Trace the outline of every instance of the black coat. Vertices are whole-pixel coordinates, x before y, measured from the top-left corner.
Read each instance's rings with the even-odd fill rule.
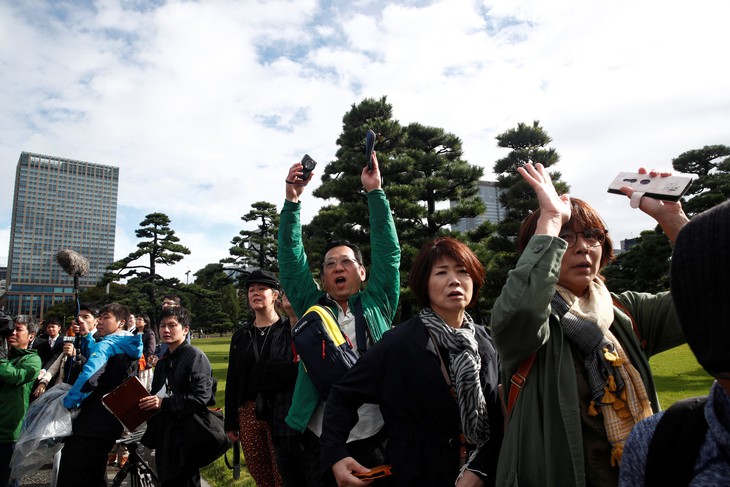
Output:
[[[296,378],[296,365],[284,359],[272,357],[272,343],[275,351],[286,346],[286,337],[281,333],[289,333],[289,327],[288,318],[280,318],[262,336],[251,321],[235,332],[231,340],[227,373],[225,396],[225,423],[226,431],[238,431],[238,408],[247,401],[254,400],[259,392],[271,393],[291,387]],[[259,357],[257,362],[253,347],[258,346]],[[278,345],[282,338],[284,345]]]
[[[350,429],[357,423],[357,408],[364,403],[379,404],[388,437],[387,454],[393,466],[393,481],[396,486],[438,486],[453,485],[459,471],[458,437],[460,432],[459,410],[441,371],[439,357],[426,348],[430,338],[420,319],[413,318],[385,333],[382,339],[366,353],[332,390],[327,400],[320,444],[322,453],[322,465],[328,467],[349,455],[344,445]],[[481,378],[488,407],[490,430],[490,439],[471,466],[486,473],[486,484],[492,486],[503,432],[503,420],[498,392],[500,365],[492,340],[481,326],[476,326],[476,334],[481,360]],[[442,349],[441,354],[448,368],[448,353]]]
[[[173,353],[167,352],[156,364],[150,393],[156,394],[164,385],[167,389],[167,396],[163,398],[160,411],[148,420],[148,427],[142,439],[144,445],[156,449],[156,458],[158,473],[162,481],[168,480],[183,471],[195,471],[189,467],[190,460],[197,452],[186,451],[184,447],[185,441],[182,422],[192,420],[192,415],[214,403],[212,367],[205,353],[184,341]]]

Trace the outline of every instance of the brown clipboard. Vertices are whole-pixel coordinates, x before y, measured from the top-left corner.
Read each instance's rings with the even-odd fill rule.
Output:
[[[103,396],[102,401],[104,405],[123,425],[128,431],[133,432],[142,424],[156,413],[156,410],[142,410],[139,406],[139,401],[144,397],[150,396],[150,394],[136,376],[132,376],[125,381],[111,392]]]

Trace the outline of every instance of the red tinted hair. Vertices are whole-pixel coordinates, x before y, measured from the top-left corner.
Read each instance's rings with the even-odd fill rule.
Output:
[[[428,290],[428,285],[431,271],[435,263],[442,258],[450,258],[465,267],[473,282],[474,287],[471,301],[467,307],[471,307],[476,303],[479,291],[485,280],[486,274],[483,266],[472,250],[465,244],[451,237],[440,237],[426,243],[415,258],[409,276],[409,287],[418,300],[422,307],[430,306],[430,300]]]
[[[606,224],[597,212],[586,202],[577,198],[571,198],[571,219],[563,226],[577,231],[582,231],[595,228],[602,229],[606,231],[605,239],[602,245],[602,254],[600,266],[604,266],[614,259],[613,245]],[[540,210],[538,209],[526,217],[520,227],[518,238],[518,249],[520,253],[526,248],[529,241],[535,233],[537,224],[540,214]]]

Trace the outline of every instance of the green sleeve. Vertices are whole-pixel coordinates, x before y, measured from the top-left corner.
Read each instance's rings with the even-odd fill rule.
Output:
[[[302,231],[300,217],[300,203],[294,203],[286,200],[281,212],[278,233],[278,263],[280,271],[279,277],[284,291],[289,299],[297,316],[303,316],[307,309],[318,300],[322,293],[319,289],[310,272],[307,259],[302,240]]]
[[[16,386],[25,384],[33,381],[38,377],[41,367],[41,363],[40,359],[36,353],[29,353],[19,360],[0,359],[0,382]]]
[[[536,351],[546,343],[550,337],[549,322],[551,311],[550,302],[554,294],[560,270],[560,263],[567,245],[562,239],[545,235],[535,235],[531,239],[519,259],[514,269],[509,272],[507,280],[493,307],[491,322],[493,336],[503,364],[504,373],[508,377],[512,375],[527,356]]]
[[[368,192],[367,196],[370,216],[371,266],[366,291],[375,304],[380,310],[387,323],[391,323],[395,315],[400,293],[400,265],[401,251],[395,226],[389,204],[383,190],[379,189]]]

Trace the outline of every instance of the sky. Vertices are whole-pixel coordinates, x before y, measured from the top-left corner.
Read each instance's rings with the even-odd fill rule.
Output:
[[[495,137],[522,122],[540,121],[562,159],[555,167],[571,187],[571,194],[590,201],[603,216],[616,243],[653,227],[653,220],[630,207],[627,198],[607,193],[607,186],[619,171],[634,171],[639,167],[670,168],[673,157],[709,144],[730,144],[730,68],[727,62],[727,26],[730,3],[723,0],[598,2],[563,0],[256,1],[251,0],[169,1],[116,0],[78,1],[0,0],[0,266],[7,263],[15,170],[21,151],[118,166],[120,173],[115,259],[122,258],[136,248],[134,231],[147,213],[164,212],[191,255],[160,273],[185,281],[207,264],[228,256],[231,239],[250,225],[240,219],[256,201],[268,201],[282,207],[287,169],[307,152],[323,166],[334,158],[345,112],[364,99],[386,96],[398,121],[441,127],[463,140],[464,160],[484,168],[486,180],[494,180],[493,164],[508,151],[497,147]],[[325,201],[310,196],[321,175],[316,173],[302,200],[302,219],[308,223]]]

